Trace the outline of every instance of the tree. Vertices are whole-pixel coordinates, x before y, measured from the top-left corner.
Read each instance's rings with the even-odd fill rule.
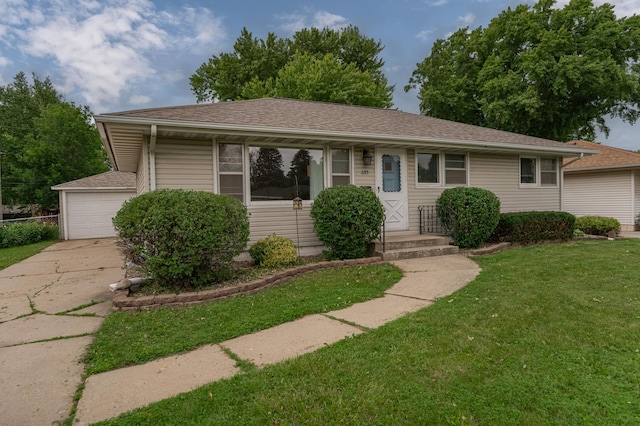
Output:
[[[190,78],[192,90],[198,102],[238,100],[266,96],[270,96],[280,74],[286,66],[295,61],[292,70],[315,66],[313,72],[326,71],[328,65],[339,65],[343,73],[358,75],[360,79],[366,79],[374,84],[374,92],[388,94],[386,102],[390,105],[393,86],[389,86],[382,69],[384,62],[379,56],[383,48],[380,43],[362,35],[357,27],[350,26],[339,31],[327,28],[320,30],[316,28],[304,29],[295,33],[291,39],[278,39],[273,33],[269,33],[266,40],[256,39],[245,27],[234,45],[234,51],[212,56],[207,63],[202,64]],[[371,83],[359,86],[359,90],[371,90]],[[330,78],[320,78],[317,85],[325,84]],[[342,86],[334,84],[331,90],[342,90]],[[324,91],[320,87],[312,92],[319,93]],[[341,102],[339,96],[330,102]],[[367,94],[362,94],[360,99],[367,99]],[[299,97],[294,92],[290,96]],[[346,86],[351,90],[354,86]],[[264,90],[257,90],[262,86]]]
[[[472,31],[467,28],[459,30],[446,39],[436,40],[429,57],[417,66],[405,90],[418,87],[421,112],[426,115],[562,141],[577,139],[594,140],[597,128],[608,134],[605,118],[611,114],[633,124],[639,116],[640,77],[640,16],[617,19],[610,4],[594,7],[592,0],[572,0],[562,9],[554,9],[555,0],[541,0],[533,6],[522,5],[504,11],[485,28],[480,27]]]
[[[57,105],[50,105],[44,108],[40,116],[35,119],[35,137],[29,137],[26,143],[24,158],[29,167],[23,170],[25,183],[17,190],[23,199],[47,209],[55,209],[58,205],[58,195],[49,188],[54,185],[100,173],[108,170],[106,158],[98,132],[90,122],[90,113],[87,107],[79,108],[72,103],[62,103]]]
[[[2,166],[2,174],[1,179],[3,204],[18,205],[38,205],[43,208],[56,208],[58,203],[56,194],[50,190],[51,186],[87,176],[107,170],[106,155],[102,148],[97,129],[89,123],[90,115],[88,107],[79,107],[64,100],[57,92],[49,78],[41,79],[33,74],[33,83],[29,84],[23,72],[16,74],[13,83],[4,87],[0,86],[0,146]]]
[[[41,80],[34,73],[33,78],[33,84],[29,84],[25,74],[21,72],[14,77],[13,83],[6,86],[0,86],[0,153],[1,168],[2,175],[0,179],[2,187],[2,203],[6,205],[23,204],[31,204],[29,200],[21,199],[18,193],[23,183],[23,170],[29,165],[24,162],[24,152],[26,140],[33,135],[36,119],[47,106],[59,104],[63,101],[48,78]]]
[[[342,63],[330,53],[319,59],[306,53],[297,56],[280,70],[275,78],[270,78],[265,81],[260,81],[257,77],[244,86],[242,93],[243,98],[249,99],[275,96],[287,98],[319,101],[351,105],[357,105],[387,108],[392,105],[392,88],[378,84],[370,73],[358,70],[354,63]]]

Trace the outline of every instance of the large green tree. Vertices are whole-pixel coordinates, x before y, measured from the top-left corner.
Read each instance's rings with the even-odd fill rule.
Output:
[[[591,0],[571,0],[564,8],[554,8],[555,0],[541,0],[533,6],[521,5],[504,11],[485,28],[459,30],[446,39],[436,40],[429,56],[419,63],[405,90],[419,87],[420,110],[426,115],[562,141],[578,138],[593,140],[598,129],[608,134],[605,119],[611,115],[633,124],[639,116],[638,101],[640,97],[640,17],[634,16],[617,19],[612,5],[595,6]]]
[[[341,98],[337,93],[332,98],[324,94],[329,91],[354,90],[353,79],[366,80],[366,84],[358,84],[360,90],[374,92],[379,99],[379,93],[384,95],[375,106],[387,107],[391,105],[393,86],[389,86],[382,69],[384,62],[379,56],[383,49],[380,43],[363,35],[357,27],[350,26],[340,30],[310,28],[297,31],[292,38],[280,39],[270,32],[264,40],[256,38],[245,28],[235,43],[233,51],[213,56],[199,67],[190,79],[192,90],[199,102],[238,100],[274,95],[305,99],[311,94],[321,96],[313,99],[342,103],[358,103],[358,98],[354,96]],[[286,80],[292,76],[285,75],[292,72],[304,72],[305,76],[318,76],[314,90],[308,88],[309,84],[297,91],[290,90],[285,94],[278,88],[278,80]],[[345,87],[340,85],[335,72],[325,77],[317,74],[329,71],[329,67],[338,67],[338,78],[344,74]],[[371,93],[361,93],[359,99],[370,103]],[[331,87],[326,87],[327,81],[331,81]]]
[[[109,170],[98,132],[90,121],[90,113],[87,107],[77,107],[72,103],[62,103],[57,105],[50,105],[44,108],[40,116],[35,119],[35,136],[31,136],[26,142],[24,158],[29,167],[23,170],[24,184],[19,187],[19,193],[23,200],[32,200],[41,207],[50,209],[58,207],[58,194],[49,188],[55,185]]]
[[[34,74],[31,84],[24,73],[20,72],[14,78],[13,83],[0,87],[0,149],[2,197],[3,204],[7,205],[28,206],[35,205],[45,208],[57,208],[57,195],[50,190],[51,186],[105,171],[108,169],[105,152],[102,148],[97,130],[91,123],[88,109],[65,101],[57,92],[49,78],[41,79]]]
[[[263,81],[256,77],[244,86],[242,93],[243,99],[252,99],[266,97],[277,97],[310,100],[351,105],[357,105],[388,108],[392,105],[392,89],[379,84],[369,72],[359,70],[354,63],[343,63],[330,53],[319,59],[308,54],[300,54],[280,69],[275,78],[270,77]]]

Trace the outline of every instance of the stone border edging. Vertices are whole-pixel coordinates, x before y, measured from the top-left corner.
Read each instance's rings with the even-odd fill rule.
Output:
[[[327,268],[332,268],[361,265],[368,265],[385,263],[380,256],[357,259],[326,261],[304,265],[280,271],[253,281],[223,288],[176,294],[164,294],[151,296],[129,297],[129,289],[117,290],[112,302],[114,311],[139,311],[145,309],[156,309],[162,307],[182,307],[222,300],[237,296],[251,294],[266,288],[282,284],[297,276],[310,272]]]

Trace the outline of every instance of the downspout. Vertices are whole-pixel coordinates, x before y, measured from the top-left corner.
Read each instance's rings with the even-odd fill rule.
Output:
[[[581,152],[579,157],[577,157],[568,162],[561,165],[561,168],[563,168],[580,160],[584,157],[584,153]]]
[[[150,179],[150,190],[152,191],[156,190],[156,174],[155,151],[157,139],[157,125],[153,124],[152,126],[151,124],[150,143],[149,155]]]

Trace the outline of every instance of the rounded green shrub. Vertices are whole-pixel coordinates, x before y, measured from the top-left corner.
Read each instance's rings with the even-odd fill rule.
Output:
[[[436,203],[437,214],[443,226],[453,238],[455,244],[462,248],[476,248],[481,246],[492,234],[500,219],[500,201],[497,196],[488,190],[474,187],[456,187],[444,190]]]
[[[621,229],[620,222],[615,218],[599,216],[584,216],[576,218],[575,227],[583,231],[584,233],[594,235],[608,236],[612,232],[619,233]]]
[[[314,201],[311,210],[316,235],[329,250],[327,254],[330,258],[338,259],[364,258],[369,244],[379,236],[384,217],[384,209],[378,198],[370,189],[351,185],[326,188],[320,192]]]
[[[286,267],[296,263],[298,258],[297,253],[297,248],[291,239],[273,234],[258,241],[250,248],[249,252],[255,264],[267,268],[273,268]]]
[[[249,222],[246,209],[239,201],[225,195],[219,195],[207,192],[163,189],[147,193],[133,198],[126,202],[112,221],[117,231],[120,245],[127,261],[138,265],[158,285],[173,288],[191,289],[224,279],[233,258],[243,251],[247,244],[249,235]]]
[[[39,223],[31,222],[29,223],[22,223],[10,225],[5,228],[3,233],[2,240],[0,243],[2,247],[14,247],[36,243],[42,240],[42,227]]]

